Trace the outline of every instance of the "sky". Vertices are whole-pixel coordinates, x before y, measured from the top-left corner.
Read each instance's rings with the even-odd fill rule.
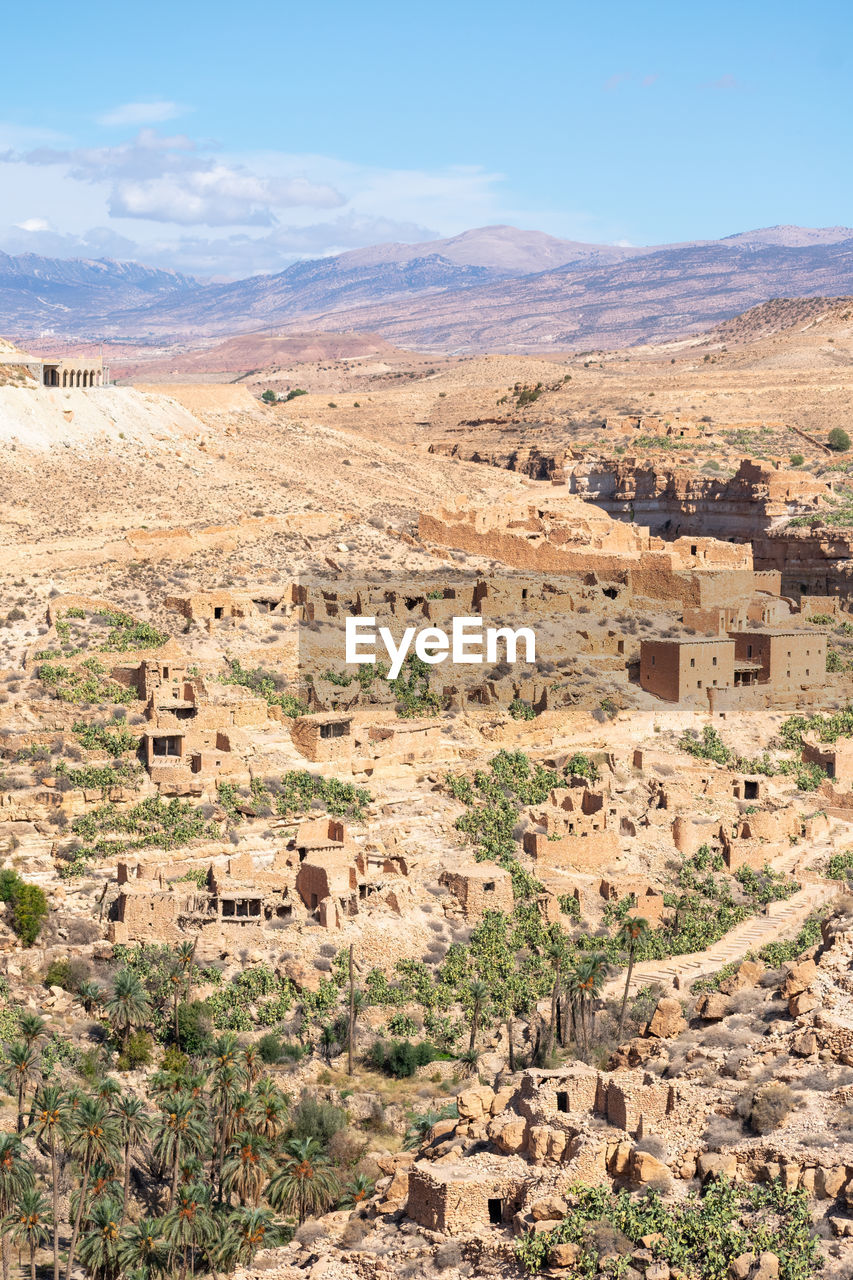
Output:
[[[34,1],[4,14],[4,63],[0,86],[0,250],[51,256],[126,259],[211,279],[282,270],[295,260],[388,241],[416,243],[487,225],[507,224],[594,243],[657,244],[718,237],[773,225],[833,226],[853,224],[852,103],[853,8],[848,0],[692,3],[667,0],[573,3],[435,0],[429,5],[329,0],[324,5],[262,0],[169,0],[130,6],[92,0],[70,12],[66,4]]]

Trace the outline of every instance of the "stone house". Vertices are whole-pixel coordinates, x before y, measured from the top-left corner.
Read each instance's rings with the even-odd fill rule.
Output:
[[[640,646],[640,683],[643,689],[665,700],[677,702],[699,695],[709,686],[732,686],[735,682],[735,645],[730,639],[693,637],[684,636],[670,639],[642,640]]]
[[[472,923],[480,919],[486,911],[495,910],[511,914],[513,907],[512,877],[508,871],[492,862],[469,862],[452,871],[448,870],[441,873],[439,879],[455,896],[465,920]]]
[[[821,743],[814,734],[808,734],[803,738],[802,759],[804,763],[817,765],[822,768],[833,782],[844,785],[853,783],[853,738],[839,738],[835,743]]]
[[[769,684],[781,690],[796,686],[819,683],[825,679],[827,639],[825,634],[810,628],[806,630],[751,630],[733,633],[736,667],[746,662],[757,665],[757,684]]]
[[[353,750],[352,715],[344,712],[324,712],[296,717],[291,724],[291,737],[295,747],[305,758],[313,762],[327,762],[348,760]]]
[[[454,1234],[468,1234],[479,1227],[498,1226],[511,1222],[521,1203],[525,1182],[529,1172],[524,1161],[504,1160],[496,1163],[493,1158],[473,1156],[448,1163],[417,1161],[413,1164],[409,1178],[407,1216],[429,1230]]]

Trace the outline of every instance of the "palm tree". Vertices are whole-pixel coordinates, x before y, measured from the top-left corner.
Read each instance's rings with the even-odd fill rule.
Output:
[[[543,1052],[543,1058],[547,1057],[553,1051],[561,984],[562,968],[566,955],[566,944],[564,936],[560,933],[556,932],[549,937],[544,949],[544,954],[553,969],[554,977],[551,994],[549,1025],[546,1046]]]
[[[193,972],[193,966],[198,938],[198,934],[192,942],[184,941],[179,944],[175,953],[175,958],[184,978],[184,1000],[189,1001],[191,991]]]
[[[268,1210],[254,1209],[237,1209],[230,1214],[219,1242],[219,1258],[229,1272],[234,1270],[237,1265],[250,1266],[256,1253],[267,1245],[275,1242],[277,1231],[272,1213]]]
[[[332,1053],[337,1043],[337,1038],[335,1030],[331,1024],[327,1022],[323,1026],[320,1033],[320,1046],[323,1057],[328,1064],[331,1064]]]
[[[26,1160],[21,1139],[17,1134],[0,1133],[0,1217],[7,1218],[24,1192],[32,1189],[35,1181],[33,1168]],[[9,1240],[7,1231],[2,1233],[2,1266],[3,1280],[8,1280],[9,1260]]]
[[[129,1225],[122,1233],[118,1244],[117,1255],[122,1272],[127,1273],[133,1271],[149,1277],[166,1271],[168,1262],[168,1247],[163,1237],[162,1221],[155,1219],[146,1218]]]
[[[90,1228],[80,1242],[79,1256],[94,1280],[110,1280],[117,1275],[120,1267],[118,1253],[120,1238],[120,1207],[116,1201],[106,1198],[93,1205],[90,1216]]]
[[[114,1028],[118,1032],[123,1048],[129,1035],[134,1028],[144,1024],[150,1013],[150,1002],[141,981],[131,969],[126,968],[119,971],[114,981],[112,993],[104,1003],[104,1008]]]
[[[228,1054],[222,1054],[221,1065],[216,1067],[210,1093],[210,1099],[217,1111],[217,1139],[212,1156],[211,1179],[215,1177],[218,1190],[218,1197],[221,1202],[221,1188],[222,1168],[228,1143],[234,1130],[233,1123],[233,1113],[243,1095],[242,1090],[243,1076],[235,1060]]]
[[[340,1208],[354,1209],[372,1196],[374,1189],[374,1183],[363,1172],[355,1175],[345,1188],[340,1203]]]
[[[163,1218],[163,1237],[169,1247],[172,1258],[176,1258],[178,1251],[182,1252],[182,1263],[181,1280],[186,1276],[190,1253],[208,1243],[213,1238],[214,1224],[209,1207],[207,1189],[195,1184],[180,1187],[172,1206]]]
[[[83,1096],[72,1120],[68,1149],[81,1163],[81,1180],[67,1263],[66,1280],[71,1280],[74,1260],[92,1167],[97,1162],[110,1162],[114,1157],[119,1145],[119,1135],[117,1123],[103,1099]]]
[[[163,1167],[171,1166],[170,1206],[174,1204],[177,1187],[180,1164],[183,1157],[196,1154],[204,1148],[207,1140],[207,1130],[199,1115],[195,1100],[185,1094],[175,1097],[163,1108],[154,1145],[154,1150]]]
[[[4,1223],[4,1231],[8,1234],[10,1241],[20,1249],[24,1247],[28,1248],[30,1261],[30,1280],[36,1280],[35,1253],[38,1247],[45,1244],[50,1237],[50,1228],[53,1220],[46,1198],[34,1187],[29,1187],[21,1192],[14,1209],[8,1216]]]
[[[96,1082],[93,1091],[94,1095],[106,1102],[112,1108],[115,1099],[121,1095],[121,1084],[116,1080],[110,1076],[106,1076]]]
[[[249,1044],[244,1047],[242,1055],[242,1064],[247,1084],[250,1088],[255,1084],[259,1077],[261,1072],[261,1065],[262,1061],[257,1044]]]
[[[599,953],[584,955],[574,966],[576,971],[575,980],[579,1000],[580,1019],[584,1041],[584,1058],[588,1057],[594,1032],[594,1004],[603,986],[605,975],[605,958]]]
[[[80,983],[78,990],[78,996],[82,1003],[86,1012],[91,1013],[102,1005],[104,994],[103,989],[96,983],[92,980],[86,979]]]
[[[148,1132],[148,1123],[146,1107],[141,1099],[132,1094],[121,1094],[115,1102],[113,1110],[118,1124],[119,1134],[124,1146],[124,1170],[121,1221],[120,1225],[124,1225],[128,1208],[131,1160],[132,1151],[141,1141]]]
[[[472,1053],[476,1047],[476,1039],[479,1031],[480,1021],[490,994],[488,986],[482,981],[476,980],[470,984],[468,993],[471,1004],[471,1027],[469,1043],[469,1049]]]
[[[340,1190],[337,1174],[326,1157],[319,1142],[315,1138],[293,1139],[284,1144],[284,1161],[270,1180],[266,1192],[266,1197],[273,1208],[296,1216],[300,1225],[310,1213],[320,1213],[336,1200]]]
[[[247,1200],[251,1200],[252,1206],[257,1207],[268,1167],[267,1142],[257,1133],[241,1133],[235,1137],[233,1145],[224,1163],[222,1180],[224,1192],[229,1196],[233,1193],[238,1196],[241,1206],[245,1206]]]
[[[50,1154],[51,1166],[52,1209],[53,1229],[53,1258],[54,1280],[59,1280],[59,1246],[58,1242],[59,1220],[59,1196],[57,1150],[57,1141],[61,1137],[68,1115],[67,1100],[59,1087],[54,1085],[43,1085],[34,1098],[31,1128],[37,1140],[46,1143]]]
[[[27,1086],[38,1070],[39,1056],[33,1044],[17,1041],[9,1045],[7,1051],[8,1066],[5,1075],[9,1088],[17,1095],[17,1133],[23,1133],[24,1123],[25,1098]]]
[[[30,1047],[41,1037],[46,1034],[47,1024],[36,1012],[27,1010],[20,1013],[18,1017],[19,1032],[24,1043]]]
[[[269,1077],[262,1077],[255,1088],[253,1112],[255,1128],[261,1136],[271,1141],[277,1139],[281,1132],[287,1115],[288,1105],[286,1097]]]
[[[621,1043],[624,1027],[626,1009],[635,957],[636,950],[639,944],[648,934],[650,927],[648,921],[641,917],[626,917],[616,936],[616,941],[620,948],[627,951],[628,961],[626,981],[621,1005],[617,1039]]]

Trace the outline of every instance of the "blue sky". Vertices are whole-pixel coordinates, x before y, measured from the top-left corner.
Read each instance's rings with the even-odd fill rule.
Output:
[[[853,12],[849,3],[636,3],[436,3],[418,6],[377,2],[310,5],[184,0],[133,7],[91,2],[75,10],[38,0],[4,15],[4,71],[0,87],[0,247],[7,251],[128,258],[205,275],[229,276],[281,269],[293,260],[389,240],[419,241],[493,223],[509,223],[579,240],[644,244],[711,238],[780,223],[823,226],[853,223],[851,55]]]

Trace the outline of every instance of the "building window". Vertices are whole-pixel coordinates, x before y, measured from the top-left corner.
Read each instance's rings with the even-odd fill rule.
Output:
[[[499,1198],[488,1198],[488,1212],[490,1225],[501,1225],[503,1218],[503,1201]]]
[[[655,655],[651,655],[651,666],[655,666],[656,662],[655,657]]]
[[[569,1097],[567,1092],[558,1092],[556,1096],[556,1103],[558,1112],[568,1113],[570,1109],[569,1106]]]
[[[695,668],[696,663],[695,662],[695,658],[691,658],[690,660],[690,664],[691,668]]]
[[[753,654],[753,647],[750,643],[747,646],[747,659],[752,658]]]
[[[698,681],[697,682],[697,688],[700,689],[702,688],[702,681],[700,680]]]
[[[712,664],[713,666],[717,666],[717,658],[715,655],[712,659]]]

